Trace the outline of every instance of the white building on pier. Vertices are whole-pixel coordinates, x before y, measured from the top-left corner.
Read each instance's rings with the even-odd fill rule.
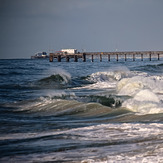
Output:
[[[77,49],[62,49],[61,51],[64,53],[69,54],[77,54]]]

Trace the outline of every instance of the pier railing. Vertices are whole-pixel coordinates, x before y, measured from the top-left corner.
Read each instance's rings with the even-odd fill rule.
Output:
[[[52,62],[55,58],[58,62],[62,62],[61,61],[64,57],[67,63],[68,62],[73,59],[75,61],[73,62],[78,62],[78,59],[82,59],[83,62],[86,62],[88,56],[90,58],[93,63],[94,61],[95,56],[97,58],[98,56],[101,63],[103,57],[108,58],[108,62],[110,62],[113,57],[115,58],[118,63],[119,59],[124,58],[124,61],[127,61],[130,57],[134,62],[138,57],[142,62],[144,59],[145,58],[149,58],[149,62],[150,60],[151,62],[152,58],[157,58],[157,60],[160,60],[161,57],[163,57],[163,51],[136,51],[132,52],[89,52],[73,54],[55,53],[50,53],[49,56],[49,61]]]

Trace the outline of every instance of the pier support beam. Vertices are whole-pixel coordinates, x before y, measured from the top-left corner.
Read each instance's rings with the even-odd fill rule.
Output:
[[[57,58],[58,62],[61,62],[61,55],[58,55]]]
[[[158,52],[158,60],[160,60],[160,54]]]
[[[78,56],[76,55],[74,55],[74,62],[78,62]]]
[[[86,62],[86,53],[83,53],[82,59],[83,57],[83,62]]]
[[[102,62],[102,54],[100,54],[100,62]]]
[[[135,61],[135,54],[133,54],[133,61]]]
[[[69,56],[66,56],[66,62],[69,62],[69,58],[70,60]]]
[[[53,54],[50,54],[49,58],[49,62],[53,62],[53,57],[54,59]]]
[[[108,62],[110,62],[110,54],[108,54]]]
[[[143,54],[141,54],[141,61],[143,61]]]
[[[118,63],[118,54],[116,54],[116,59]]]
[[[151,52],[149,55],[149,61],[151,61]]]
[[[91,61],[94,62],[94,56],[92,55],[91,57]]]
[[[125,61],[127,61],[127,55],[125,53]]]

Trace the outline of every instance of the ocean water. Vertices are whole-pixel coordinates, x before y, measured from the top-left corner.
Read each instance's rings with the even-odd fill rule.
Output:
[[[141,62],[139,58],[134,62],[130,59],[126,62],[121,58],[118,63],[114,57],[109,63],[105,57],[101,63],[97,57],[93,62],[87,57],[87,62],[83,63],[80,59],[78,63],[71,61],[68,63],[64,61],[60,62],[55,61],[51,63],[45,59],[32,60],[28,59],[6,60],[0,60],[0,162],[61,162],[67,162],[74,163],[78,162],[85,163],[141,162],[145,163],[154,162],[163,163],[163,57],[158,62],[157,58],[153,58],[151,62],[147,57]]]

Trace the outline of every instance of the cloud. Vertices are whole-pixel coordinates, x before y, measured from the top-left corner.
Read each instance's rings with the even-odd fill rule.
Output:
[[[48,48],[49,44],[53,45],[55,50],[58,50],[64,47],[73,47],[79,49],[81,46],[89,51],[98,51],[111,49],[115,49],[115,45],[118,41],[118,50],[146,50],[158,47],[157,49],[162,48],[163,36],[162,31],[163,25],[162,21],[163,17],[163,11],[162,9],[163,1],[159,0],[156,1],[152,0],[0,0],[0,19],[1,23],[0,30],[0,48],[3,52],[1,54],[7,50],[10,50],[9,55],[15,48],[15,57],[19,53],[25,56],[35,53],[38,50]],[[30,50],[30,53],[26,53]]]
[[[85,9],[90,7],[90,6],[95,3],[92,1],[82,0],[84,1],[74,0],[0,0],[0,16],[3,17],[47,17],[58,16],[62,16],[71,12],[75,11],[84,12]]]

